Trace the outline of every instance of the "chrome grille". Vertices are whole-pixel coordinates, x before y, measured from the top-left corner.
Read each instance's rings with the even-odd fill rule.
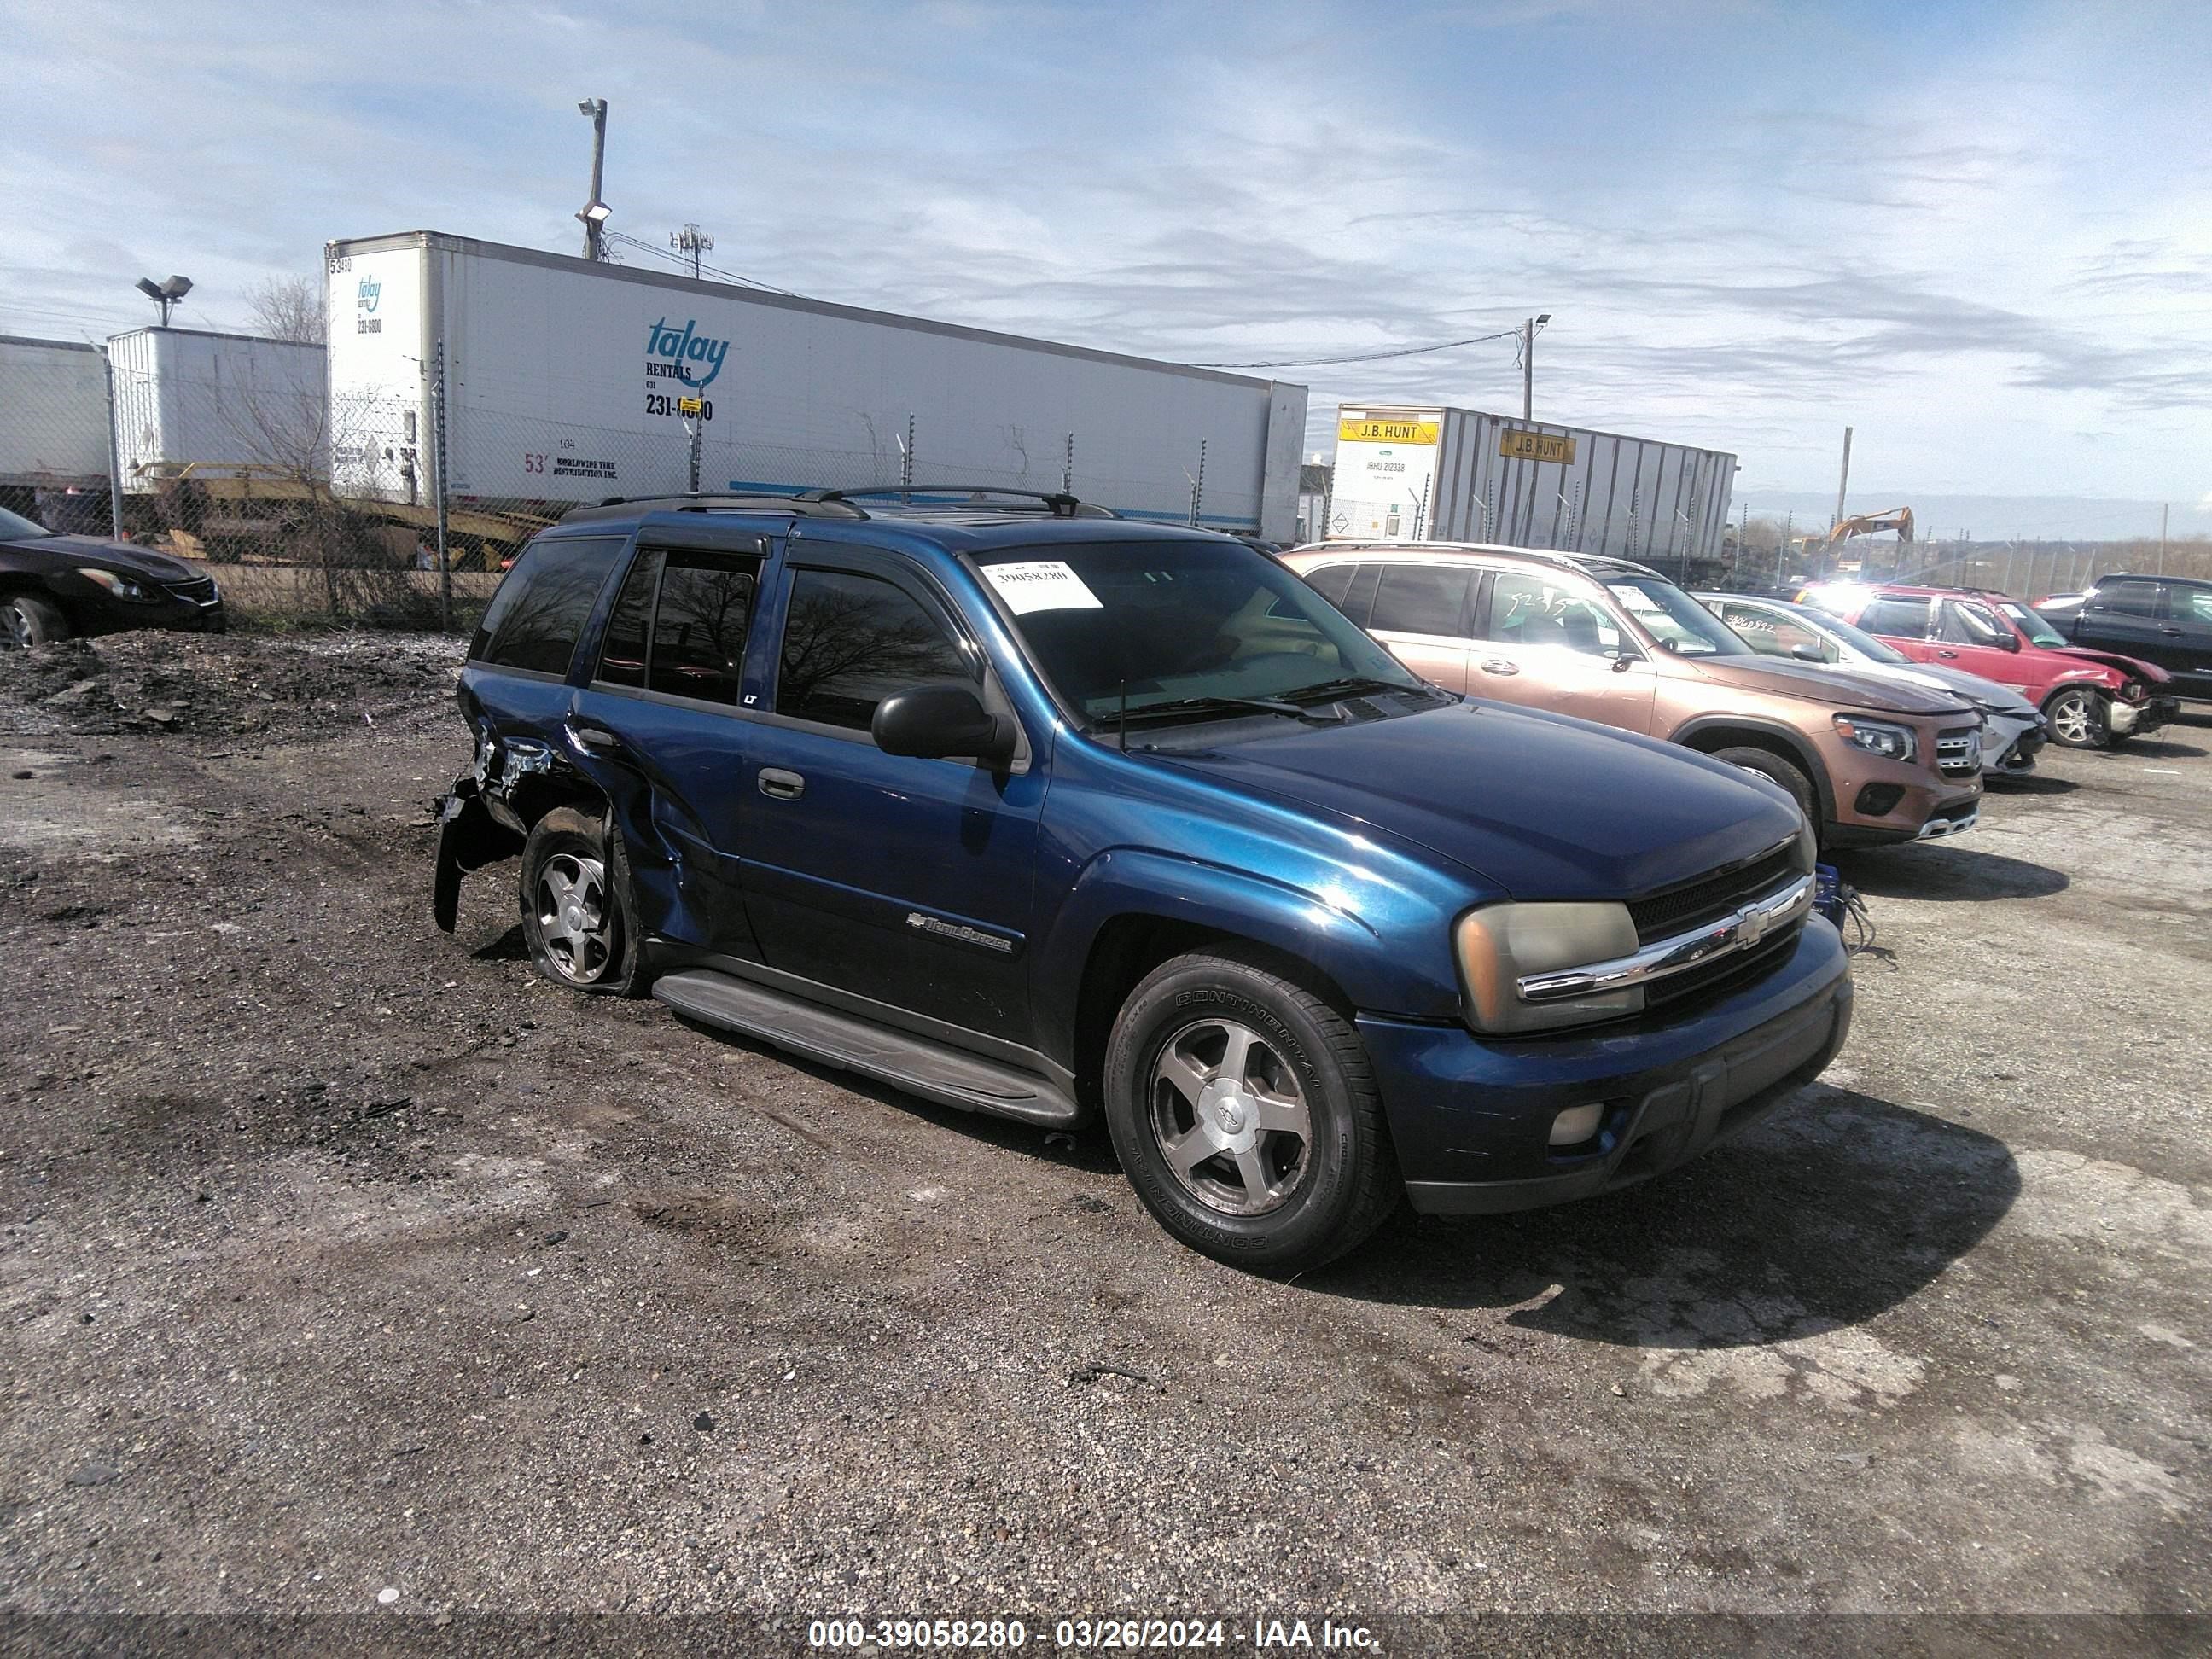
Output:
[[[1729,915],[1747,902],[1765,896],[1799,873],[1796,845],[1787,842],[1750,861],[1684,883],[1647,897],[1629,902],[1628,908],[1641,944],[1649,944]]]
[[[165,590],[179,598],[203,606],[211,605],[217,599],[217,588],[215,581],[208,577],[161,584]]]
[[[1938,769],[1946,776],[1966,776],[1974,775],[1981,769],[1979,728],[1970,727],[1941,731],[1938,735],[1936,749]]]

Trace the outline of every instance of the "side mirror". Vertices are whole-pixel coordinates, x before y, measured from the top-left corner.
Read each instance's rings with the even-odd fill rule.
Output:
[[[871,722],[871,734],[878,747],[887,754],[931,758],[969,757],[998,767],[1011,760],[1016,747],[1012,718],[988,713],[973,687],[957,683],[939,683],[907,688],[885,697],[878,704]]]
[[[1817,665],[1826,664],[1826,659],[1821,647],[1817,644],[1808,641],[1800,643],[1790,647],[1788,654],[1793,659]]]
[[[2008,630],[2000,634],[1990,642],[1997,648],[2009,652],[2016,653],[2021,648],[2018,635]]]

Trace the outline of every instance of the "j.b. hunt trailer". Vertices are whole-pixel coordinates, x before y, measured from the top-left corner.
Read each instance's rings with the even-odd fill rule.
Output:
[[[340,493],[408,501],[425,498],[435,468],[432,368],[442,341],[446,392],[446,477],[448,499],[509,508],[699,489],[787,491],[912,481],[1061,489],[1142,517],[1200,523],[1287,538],[1292,532],[1307,397],[1304,387],[429,233],[419,232],[329,244],[331,428],[335,480]]]
[[[1459,409],[1372,404],[1341,405],[1327,528],[1328,539],[1454,540],[1612,555],[1644,562],[1719,557],[1737,459],[1730,453]]]

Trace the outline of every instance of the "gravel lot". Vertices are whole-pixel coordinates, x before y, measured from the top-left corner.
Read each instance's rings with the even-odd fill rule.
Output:
[[[14,991],[0,1008],[1,1606],[38,1611],[646,1610],[957,1614],[1703,1609],[2207,1613],[2212,1576],[2208,1090],[2212,1059],[2212,718],[2115,755],[2051,754],[2034,780],[1994,786],[1980,831],[1960,842],[1850,858],[1879,928],[1848,1049],[1790,1109],[1670,1179],[1605,1200],[1496,1222],[1400,1220],[1346,1262],[1288,1285],[1247,1279],[1175,1247],[1136,1206],[1106,1146],[947,1112],[684,1025],[657,1005],[579,1000],[532,975],[515,930],[510,866],[471,879],[455,941],[428,922],[429,802],[467,756],[442,641],[191,641],[131,640],[20,654],[0,671],[0,850]]]

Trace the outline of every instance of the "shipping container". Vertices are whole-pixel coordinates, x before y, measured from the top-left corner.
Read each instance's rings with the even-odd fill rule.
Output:
[[[1305,387],[422,231],[330,243],[331,434],[340,491],[415,502],[428,492],[437,456],[431,373],[442,343],[446,391],[445,465],[448,498],[501,509],[702,489],[786,491],[900,482],[962,483],[1073,492],[1133,515],[1289,538],[1293,527],[1307,398]]]
[[[107,345],[114,369],[121,487],[129,494],[151,492],[165,477],[276,477],[304,480],[327,476],[325,351],[319,346],[247,335],[150,326],[112,337]]]
[[[0,335],[0,486],[36,489],[75,485],[106,489],[108,475],[108,436],[106,378],[101,349],[88,343]]]
[[[1668,567],[1689,559],[1721,557],[1737,458],[1728,453],[1466,410],[1364,404],[1340,405],[1327,539],[1461,541],[1609,555]]]

